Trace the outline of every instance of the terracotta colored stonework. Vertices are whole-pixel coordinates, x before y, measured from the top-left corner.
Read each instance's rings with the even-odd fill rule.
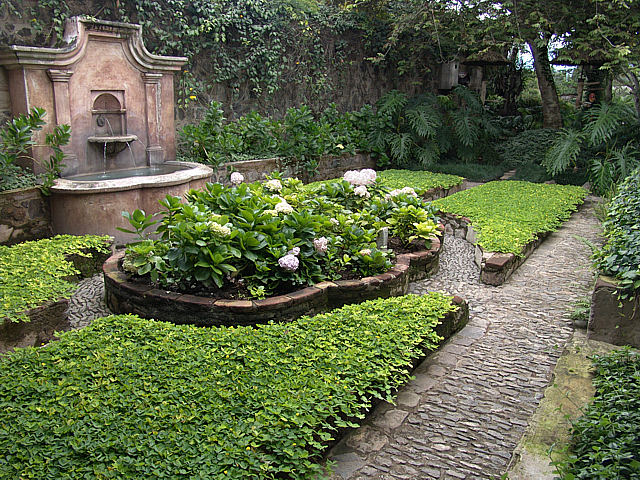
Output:
[[[208,298],[163,291],[130,278],[122,271],[121,266],[124,250],[120,251],[109,258],[103,266],[106,301],[109,308],[116,313],[133,313],[148,318],[182,324],[194,324],[203,326],[222,325],[247,325],[277,321],[290,321],[302,315],[311,315],[349,304],[382,297],[400,296],[407,293],[409,282],[424,278],[437,272],[439,255],[443,244],[439,241],[434,241],[430,250],[413,254],[398,255],[395,266],[386,273],[357,280],[342,280],[322,282],[291,293],[259,300],[214,300]]]

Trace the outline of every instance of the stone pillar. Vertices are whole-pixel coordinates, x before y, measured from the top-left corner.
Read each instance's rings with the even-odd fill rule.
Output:
[[[156,165],[164,162],[164,148],[161,146],[159,136],[159,127],[161,116],[161,90],[160,81],[163,74],[155,73],[142,73],[145,86],[145,102],[146,116],[147,138],[147,145],[146,149],[147,155],[147,161],[149,165]]]
[[[71,114],[69,88],[69,82],[73,72],[69,70],[48,69],[47,73],[53,84],[53,89],[55,116],[55,125],[71,125]],[[71,146],[72,144],[71,138],[68,143],[61,147],[67,161],[71,164],[76,165],[77,156],[73,151]],[[74,135],[72,130],[71,135]]]

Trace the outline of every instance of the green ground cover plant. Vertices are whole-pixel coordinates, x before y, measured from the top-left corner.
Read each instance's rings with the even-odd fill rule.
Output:
[[[595,397],[582,416],[573,424],[571,449],[572,453],[567,460],[557,463],[556,467],[563,480],[584,479],[582,480],[640,479],[640,391],[640,355],[626,348],[603,356],[595,356],[593,359],[596,370],[594,385],[596,389]]]
[[[186,204],[176,197],[168,196],[162,203],[165,208],[156,221],[139,210],[126,215],[141,241],[128,245],[123,267],[130,274],[140,276],[169,290],[233,298],[261,297],[289,292],[328,279],[365,277],[385,272],[392,266],[393,252],[377,248],[376,239],[379,228],[401,222],[406,225],[402,232],[407,241],[410,236],[420,239],[415,246],[418,250],[430,246],[430,240],[426,237],[430,226],[436,226],[435,210],[415,194],[390,191],[378,180],[375,170],[348,171],[343,179],[322,183],[313,191],[304,187],[300,180],[273,175],[268,181],[249,184],[241,183],[228,187],[218,184],[208,184],[204,190],[188,192]],[[145,229],[157,222],[161,239],[146,238]],[[403,207],[411,207],[415,222],[406,222]]]
[[[628,298],[635,297],[640,287],[640,167],[626,178],[619,188],[617,193],[607,206],[607,218],[603,223],[604,233],[607,240],[603,248],[597,251],[594,256],[596,268],[602,273],[615,277],[619,284],[621,298]]]
[[[45,348],[20,349],[0,359],[0,452],[0,478],[75,480],[81,478],[139,479],[143,478],[236,479],[313,479],[321,470],[322,452],[340,427],[355,426],[376,399],[391,400],[397,388],[408,380],[413,362],[435,348],[441,339],[433,332],[440,319],[454,309],[450,297],[438,293],[373,300],[287,323],[247,327],[200,328],[141,319],[134,316],[113,316],[99,319],[80,331],[66,332]]]
[[[556,230],[583,201],[587,193],[583,188],[574,186],[541,184],[517,181],[500,181],[487,183],[432,202],[434,206],[444,212],[464,216],[470,219],[478,235],[478,244],[486,250],[520,255],[524,246],[541,234]]]
[[[459,176],[471,181],[480,182],[485,182],[495,180],[501,177],[507,169],[502,165],[494,165],[474,163],[465,163],[445,162],[432,164],[428,169],[433,172]]]
[[[407,187],[413,188],[415,192],[420,195],[433,188],[439,188],[448,189],[461,183],[465,179],[460,176],[436,173],[420,170],[417,171],[411,170],[388,169],[388,170],[377,171],[377,175],[382,186],[388,190],[401,189]],[[328,184],[341,179],[332,179],[323,181],[313,182],[305,185],[305,189],[316,190],[322,185]]]
[[[12,321],[28,321],[25,310],[68,296],[74,291],[75,287],[68,279],[79,273],[65,257],[74,254],[88,256],[86,251],[92,249],[106,253],[110,250],[111,239],[107,236],[79,236],[62,235],[47,239],[25,242],[12,246],[0,246],[0,319],[8,319]]]

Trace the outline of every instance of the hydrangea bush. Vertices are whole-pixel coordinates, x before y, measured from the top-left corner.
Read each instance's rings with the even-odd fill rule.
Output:
[[[180,291],[211,291],[227,287],[244,287],[250,296],[258,297],[285,292],[324,280],[374,275],[387,271],[392,265],[393,252],[376,248],[376,237],[381,227],[388,227],[407,244],[416,239],[428,247],[430,237],[438,233],[433,209],[406,189],[392,194],[380,183],[374,170],[347,171],[343,179],[324,184],[314,191],[307,190],[299,180],[274,174],[264,182],[247,184],[236,174],[229,188],[220,184],[209,184],[201,191],[190,190],[185,204],[179,198],[168,196],[162,203],[165,208],[157,221],[139,211],[126,215],[141,240],[128,246],[122,267],[129,273],[146,277],[164,288]],[[151,239],[144,230],[156,223],[160,239]],[[425,222],[434,228],[425,228]]]

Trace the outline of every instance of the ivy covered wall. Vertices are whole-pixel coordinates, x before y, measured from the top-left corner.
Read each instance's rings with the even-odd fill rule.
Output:
[[[222,101],[228,117],[240,116],[253,109],[277,116],[283,115],[287,108],[305,103],[316,110],[334,101],[340,110],[351,110],[376,101],[384,92],[396,88],[411,93],[434,88],[435,75],[429,67],[430,59],[399,75],[404,60],[402,50],[388,51],[384,58],[377,55],[383,50],[390,22],[378,13],[351,10],[319,0],[167,0],[160,2],[152,0],[39,0],[5,0],[0,5],[0,43],[48,46],[59,44],[65,19],[73,15],[83,14],[103,19],[141,23],[147,49],[156,54],[186,56],[190,61],[176,81],[177,116],[179,124],[197,119],[211,100]],[[7,112],[6,74],[0,67],[0,115]]]

